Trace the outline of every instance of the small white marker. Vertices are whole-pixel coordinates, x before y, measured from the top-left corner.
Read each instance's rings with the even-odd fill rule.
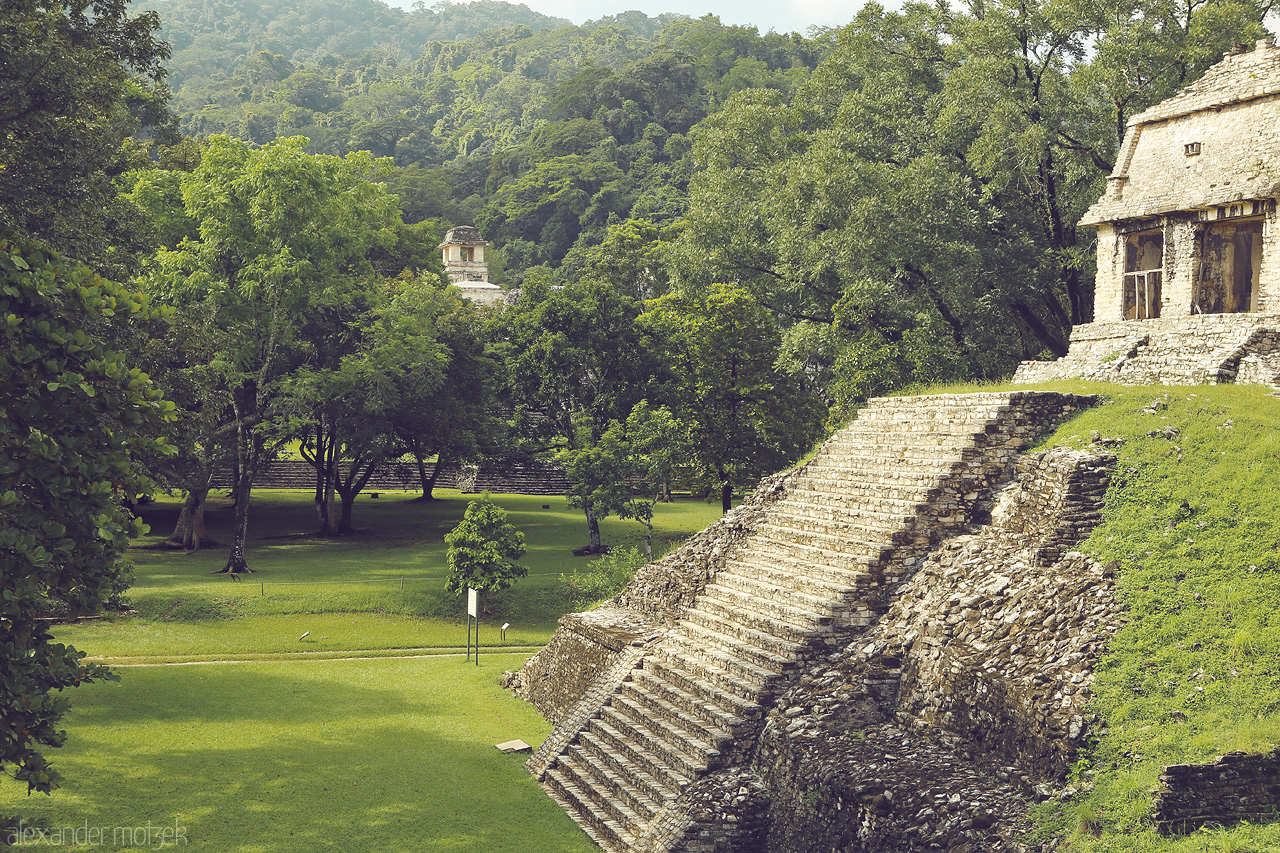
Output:
[[[308,636],[309,636],[310,633],[311,632],[307,631],[303,633],[299,639],[300,641]]]

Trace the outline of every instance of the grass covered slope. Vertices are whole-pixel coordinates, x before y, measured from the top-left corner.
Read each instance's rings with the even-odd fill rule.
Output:
[[[1102,562],[1114,562],[1127,621],[1096,670],[1094,709],[1106,726],[1090,753],[1081,757],[1070,781],[1082,792],[1067,802],[1052,801],[1041,809],[1042,829],[1066,833],[1071,851],[1280,851],[1280,824],[1200,831],[1182,840],[1157,836],[1148,816],[1161,765],[1205,762],[1231,750],[1265,751],[1280,745],[1280,401],[1265,388],[1222,386],[1183,388],[1088,388],[1104,395],[1105,403],[1064,424],[1044,445],[1089,446],[1092,432],[1123,439],[1102,523],[1079,548]]]

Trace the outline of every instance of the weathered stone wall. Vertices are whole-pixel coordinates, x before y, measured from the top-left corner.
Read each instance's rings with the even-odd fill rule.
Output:
[[[1215,824],[1227,826],[1244,821],[1273,821],[1280,812],[1280,749],[1269,753],[1253,754],[1238,752],[1228,753],[1209,763],[1192,765],[1174,765],[1163,768],[1153,802],[1152,817],[1160,829],[1167,833],[1186,834],[1206,825]]]
[[[633,613],[609,607],[603,607],[593,611],[567,614],[560,619],[560,626],[548,644],[536,654],[517,673],[509,673],[504,684],[535,706],[551,723],[559,723],[575,707],[592,683],[615,663],[620,653],[631,647],[643,646],[657,635],[659,626]]]
[[[808,671],[771,709],[753,762],[771,796],[768,850],[782,853],[809,851],[1020,850],[1026,804],[1035,784],[1060,777],[1088,731],[1087,704],[1094,660],[1119,623],[1110,571],[1067,549],[1096,524],[1113,457],[1058,449],[1020,459],[1017,480],[1002,490],[988,526],[945,542],[929,554],[899,592],[890,610],[871,630]]]
[[[614,607],[626,608],[664,625],[674,624],[691,605],[766,515],[769,509],[786,494],[789,483],[804,470],[802,466],[766,478],[741,504],[692,537],[673,553],[640,569],[630,584],[611,603]]]
[[[1133,385],[1152,384],[1182,385],[1239,382],[1276,385],[1280,378],[1280,314],[1245,313],[1204,315],[1136,321],[1097,322],[1073,328],[1069,355],[1052,362],[1023,362],[1014,377],[1014,383],[1029,384],[1076,378]]]

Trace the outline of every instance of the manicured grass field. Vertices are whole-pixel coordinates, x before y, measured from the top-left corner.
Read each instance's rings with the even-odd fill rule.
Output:
[[[135,548],[135,584],[128,597],[138,614],[60,626],[56,637],[116,666],[120,682],[91,684],[71,691],[67,746],[48,753],[65,780],[53,797],[27,797],[23,785],[0,784],[0,812],[43,822],[47,834],[30,839],[29,849],[88,849],[68,827],[103,832],[94,847],[173,849],[179,828],[189,850],[264,853],[327,850],[588,851],[596,848],[523,770],[524,755],[500,755],[493,744],[518,738],[536,746],[551,729],[536,710],[499,688],[499,679],[545,642],[570,604],[557,576],[591,561],[569,554],[587,536],[582,515],[557,497],[493,496],[527,538],[529,576],[488,601],[479,639],[489,649],[478,668],[460,655],[467,638],[462,602],[443,593],[446,566],[443,536],[460,519],[470,497],[444,491],[436,504],[410,504],[402,493],[360,499],[355,522],[362,535],[337,541],[314,538],[314,511],[305,492],[256,493],[248,560],[255,573],[238,582],[213,573],[226,561],[223,547],[190,555]],[[656,509],[657,553],[716,519],[719,505],[688,499]],[[163,499],[144,508],[153,543],[167,535],[177,514],[176,500]],[[641,529],[634,523],[608,519],[602,524],[606,545],[634,544]],[[210,534],[225,539],[231,515],[223,500],[209,512]],[[498,648],[501,623],[511,622],[504,648]]]
[[[239,664],[124,668],[120,684],[97,684],[77,690],[68,725],[72,736],[56,760],[68,783],[52,797],[17,798],[7,785],[5,805],[57,827],[106,828],[104,848],[155,847],[162,826],[183,833],[189,850],[252,853],[311,853],[324,850],[517,851],[591,851],[593,845],[523,769],[524,755],[499,753],[492,745],[518,737],[536,745],[551,728],[532,708],[501,689],[496,680],[503,669],[520,665],[524,655],[485,657],[477,668],[460,657],[329,662]],[[109,844],[113,828],[147,826],[157,827],[150,843]]]
[[[128,597],[138,616],[62,627],[58,637],[97,658],[120,660],[148,656],[159,660],[354,650],[420,650],[428,647],[459,648],[467,643],[462,600],[444,593],[447,568],[443,536],[459,521],[471,496],[445,491],[438,502],[411,505],[407,495],[395,493],[359,500],[355,518],[360,536],[323,540],[312,535],[316,525],[310,494],[284,491],[255,493],[249,560],[254,572],[238,582],[214,573],[225,564],[226,550],[219,546],[189,555],[146,548],[167,536],[177,515],[177,500],[163,498],[142,511],[153,531],[132,553],[136,578]],[[569,552],[587,538],[582,513],[568,508],[562,497],[495,495],[526,539],[528,576],[508,590],[486,598],[481,641],[487,645],[500,645],[498,626],[510,622],[505,645],[536,647],[549,640],[559,617],[572,608],[558,575],[588,566],[593,558],[575,558]],[[655,553],[661,553],[719,517],[719,505],[688,499],[658,506],[655,516]],[[638,543],[641,528],[633,522],[605,518],[601,527],[606,545],[625,545]],[[209,533],[220,540],[227,537],[231,509],[220,499],[209,512]]]

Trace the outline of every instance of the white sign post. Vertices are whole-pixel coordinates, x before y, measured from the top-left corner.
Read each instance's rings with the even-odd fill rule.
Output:
[[[475,666],[479,664],[478,617],[478,592],[475,588],[467,587],[468,639],[468,657],[470,656],[471,630],[471,625],[473,618],[475,623]]]

